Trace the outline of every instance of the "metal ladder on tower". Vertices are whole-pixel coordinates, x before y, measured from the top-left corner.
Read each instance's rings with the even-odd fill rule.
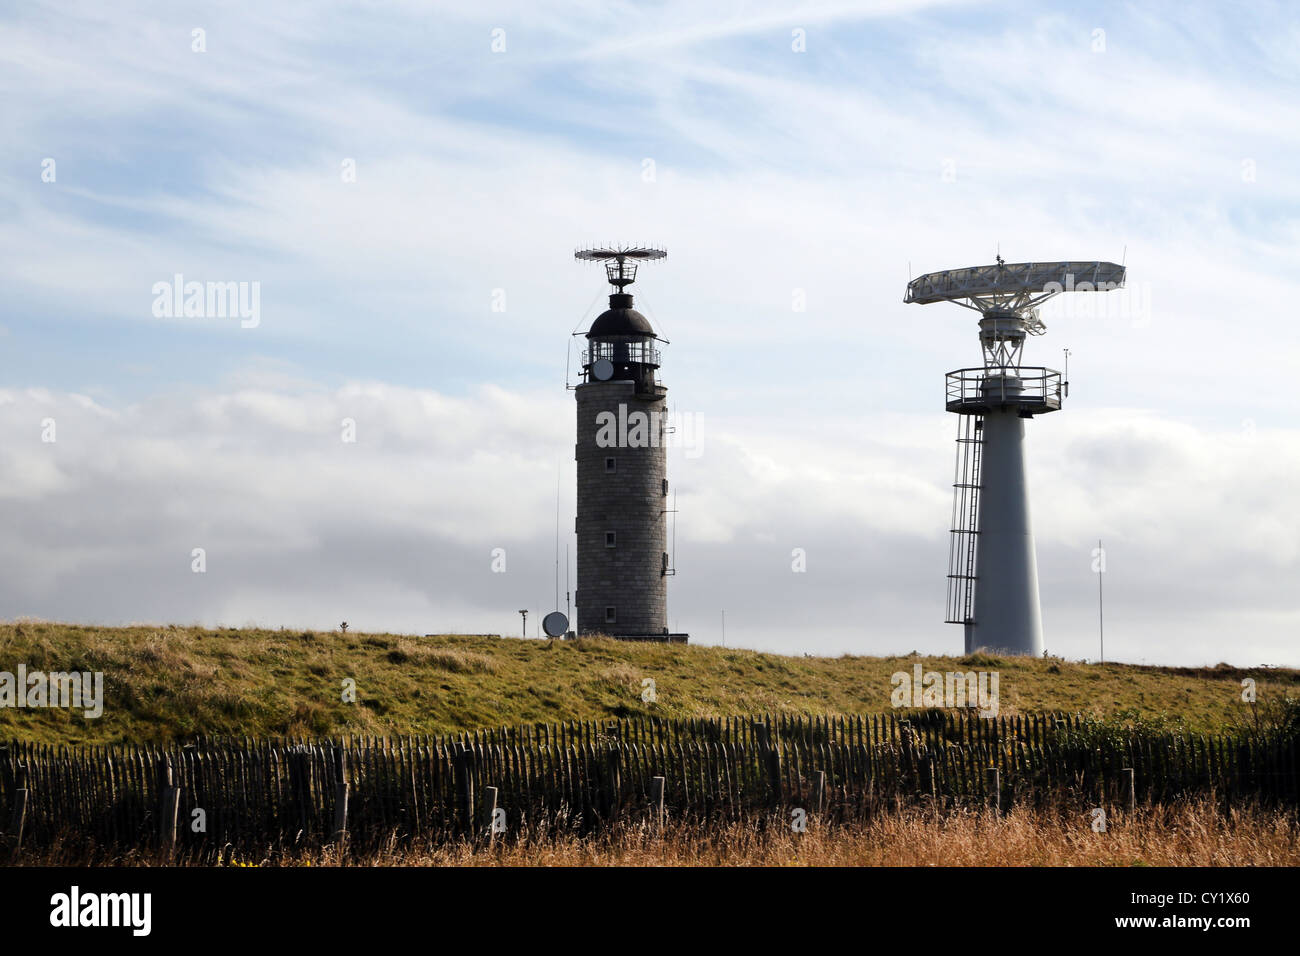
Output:
[[[972,619],[977,567],[976,562],[981,471],[983,415],[959,415],[954,484],[954,500],[951,528],[946,623],[968,624]]]

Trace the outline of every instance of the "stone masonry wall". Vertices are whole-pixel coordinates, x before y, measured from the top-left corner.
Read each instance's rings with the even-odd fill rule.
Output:
[[[575,391],[577,403],[577,442],[575,452],[577,467],[577,632],[643,636],[663,633],[667,630],[666,577],[663,573],[663,556],[666,551],[666,498],[663,487],[666,474],[666,388],[657,385],[653,392],[638,394],[631,382],[590,382],[578,386]],[[644,412],[658,431],[657,447],[598,447],[597,415],[608,410],[618,419],[620,403],[626,406],[626,417],[637,411]],[[605,608],[616,607],[617,622],[606,623]],[[606,531],[616,533],[615,547],[606,547]],[[615,471],[607,471],[606,458],[615,458]]]

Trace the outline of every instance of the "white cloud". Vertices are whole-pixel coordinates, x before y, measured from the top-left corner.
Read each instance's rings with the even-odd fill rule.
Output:
[[[94,620],[164,620],[328,627],[345,618],[358,627],[424,631],[452,628],[513,633],[516,608],[552,609],[556,472],[560,468],[562,544],[572,540],[571,405],[562,397],[488,388],[467,399],[365,382],[336,390],[271,391],[248,388],[105,411],[73,395],[0,392],[0,473],[21,478],[0,496],[4,566],[15,569],[0,585],[6,614]],[[958,634],[940,624],[952,445],[947,415],[883,418],[866,441],[839,425],[800,430],[793,422],[721,418],[704,429],[698,458],[672,451],[669,474],[678,493],[678,577],[671,582],[671,620],[705,640],[718,640],[719,609],[727,608],[730,642],[781,649],[865,653],[949,649]],[[1300,444],[1291,433],[1258,432],[1253,438],[1203,432],[1153,414],[1113,412],[1030,422],[1031,477],[1051,649],[1091,655],[1091,547],[1102,536],[1109,552],[1111,657],[1197,663],[1214,656],[1292,664],[1296,618],[1285,589],[1299,569],[1300,506],[1278,503],[1275,486],[1300,467]],[[1236,614],[1253,629],[1217,652],[1214,635]],[[47,416],[58,421],[58,443],[42,445],[37,423]],[[489,570],[493,547],[507,548],[507,574]],[[191,574],[193,547],[206,548],[209,572]],[[791,548],[807,552],[808,573],[791,573]],[[358,442],[342,443],[339,421],[356,420]]]

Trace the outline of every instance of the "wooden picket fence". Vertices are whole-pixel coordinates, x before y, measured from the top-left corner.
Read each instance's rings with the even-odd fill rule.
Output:
[[[917,800],[943,807],[979,805],[1005,809],[1017,803],[1073,799],[1120,809],[1194,793],[1213,793],[1226,802],[1248,799],[1295,805],[1300,799],[1295,737],[1116,733],[1075,715],[1045,714],[984,719],[961,711],[854,717],[780,716],[670,720],[645,717],[503,728],[432,737],[309,739],[202,739],[190,744],[58,747],[14,741],[0,747],[0,846],[38,848],[61,838],[95,846],[156,847],[209,854],[219,848],[266,849],[339,843],[375,846],[391,841],[475,839],[567,829],[589,832],[622,820],[658,824],[664,819],[771,821],[799,809],[829,822],[859,819]]]

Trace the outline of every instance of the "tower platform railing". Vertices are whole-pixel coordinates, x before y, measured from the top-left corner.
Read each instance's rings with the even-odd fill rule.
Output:
[[[1063,395],[1061,372],[1048,368],[1023,366],[1018,368],[995,368],[983,367],[962,369],[946,373],[946,407],[948,411],[961,414],[982,415],[998,409],[1016,407],[1026,414],[1043,414],[1060,409]]]
[[[590,348],[582,352],[582,365],[587,366],[601,359],[605,359],[617,365],[633,363],[656,367],[660,366],[660,351],[646,342],[594,342]]]

